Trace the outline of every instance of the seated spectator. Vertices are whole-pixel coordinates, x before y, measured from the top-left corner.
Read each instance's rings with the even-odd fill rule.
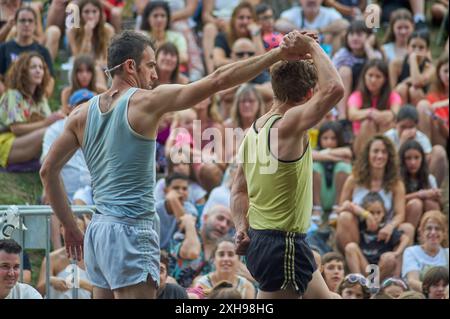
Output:
[[[189,81],[192,82],[199,80],[205,75],[205,69],[203,59],[202,48],[198,45],[198,41],[195,32],[198,25],[202,22],[196,19],[196,17],[200,18],[200,11],[202,4],[200,0],[177,0],[175,1],[167,1],[169,4],[171,12],[171,24],[173,30],[182,33],[187,42],[187,47],[189,59],[189,63],[188,67],[189,73]],[[214,41],[214,37],[212,37],[210,41]]]
[[[171,17],[171,12],[168,3],[163,1],[152,1],[147,4],[144,10],[142,24],[140,29],[146,33],[154,42],[158,48],[166,42],[172,43],[178,48],[180,64],[184,66],[184,71],[187,71],[187,64],[189,59],[186,40],[183,35],[170,29]]]
[[[382,240],[379,231],[386,225],[386,211],[383,202],[383,198],[376,192],[370,192],[364,197],[361,206],[348,202],[343,204],[345,210],[354,212],[360,216],[360,228],[359,243],[352,242],[347,244],[345,248],[345,258],[350,272],[369,275],[365,272],[369,264],[374,264],[379,266],[379,273],[381,280],[394,275],[400,275],[401,256],[409,241],[408,237],[395,229],[388,240]]]
[[[34,32],[37,26],[37,16],[35,11],[29,7],[22,7],[16,11],[15,18],[15,22],[17,29],[15,38],[6,42],[0,44],[0,94],[2,94],[5,89],[3,85],[5,79],[3,78],[11,66],[18,58],[23,53],[33,51],[38,52],[43,57],[44,63],[50,71],[51,76],[46,84],[44,92],[47,98],[52,95],[54,87],[54,72],[52,59],[48,50],[34,39]]]
[[[363,85],[358,79],[363,79],[365,78],[360,76],[367,61],[374,59],[383,59],[382,53],[379,51],[376,38],[372,30],[368,28],[363,21],[354,21],[348,28],[345,37],[345,45],[334,54],[332,60],[342,79],[345,89],[344,96],[337,105],[338,117],[340,120],[348,118],[347,103],[350,95],[358,86],[358,84]]]
[[[166,177],[165,197],[164,199],[156,203],[156,211],[160,220],[160,246],[162,250],[169,250],[171,241],[173,240],[176,233],[182,231],[182,229],[177,229],[177,225],[181,222],[183,216],[189,214],[193,216],[197,219],[198,213],[195,206],[187,200],[188,196],[188,184],[189,180],[187,176],[181,174],[175,173]]]
[[[410,290],[409,289],[408,285],[401,279],[396,277],[391,277],[386,279],[385,279],[381,285],[381,292],[395,299],[397,299],[404,293]]]
[[[42,142],[45,131],[47,127],[65,116],[61,113],[51,113],[45,94],[45,89],[49,82],[49,74],[43,57],[36,53],[24,53],[13,64],[8,72],[6,80],[7,90],[0,98],[0,166],[5,167],[10,164],[23,163],[38,158],[41,152]]]
[[[357,156],[352,173],[345,182],[342,192],[340,202],[342,206],[339,210],[336,233],[336,241],[339,250],[343,252],[348,243],[360,243],[360,227],[359,218],[362,212],[360,210],[355,211],[356,206],[362,206],[363,200],[366,195],[371,192],[378,192],[382,199],[386,214],[384,227],[378,231],[378,239],[388,242],[391,237],[393,232],[396,227],[409,237],[411,243],[414,237],[414,227],[408,223],[404,223],[405,215],[405,186],[401,180],[398,165],[398,160],[394,145],[387,137],[380,135],[376,135],[367,142],[361,154]],[[346,200],[349,205],[343,205]]]
[[[230,118],[224,122],[225,127],[234,129],[239,128],[245,132],[250,128],[254,121],[260,117],[264,114],[265,108],[264,102],[261,95],[257,90],[254,85],[250,84],[241,85],[235,95],[234,100],[233,106],[230,113]]]
[[[274,13],[270,5],[263,3],[259,4],[261,5],[256,6],[255,10],[257,18],[257,22],[261,28],[261,35],[263,39],[266,50],[269,51],[272,49],[277,48],[283,39],[283,35],[281,33],[274,31],[275,23],[274,17]]]
[[[362,71],[359,85],[357,90],[349,97],[348,104],[348,116],[349,120],[353,121],[353,132],[355,136],[354,147],[354,151],[356,154],[360,152],[365,142],[376,134],[383,133],[394,126],[396,115],[400,108],[402,103],[400,96],[395,91],[391,91],[389,84],[387,64],[382,60],[375,59],[367,62]]]
[[[423,282],[425,274],[430,268],[438,266],[443,266],[448,268],[449,253],[449,249],[445,248],[448,244],[448,222],[446,216],[439,211],[429,211],[424,214],[419,225],[419,233],[422,244],[408,247],[403,254],[402,277],[406,279],[411,289],[419,292],[423,292]]]
[[[7,239],[2,239],[0,242],[0,299],[42,299],[41,294],[28,284],[18,282],[20,270],[20,254],[23,248],[13,240]]]
[[[67,35],[71,52],[74,57],[80,54],[88,54],[92,55],[99,67],[102,68],[106,66],[107,46],[114,34],[114,29],[110,24],[105,21],[102,4],[99,0],[82,0],[78,3],[80,15],[80,28],[72,28],[67,31]]]
[[[348,21],[344,19],[340,13],[333,8],[330,8],[322,6],[322,0],[298,0],[300,6],[295,6],[288,10],[282,12],[280,18],[276,23],[275,29],[280,32],[287,33],[295,29],[306,30],[314,30],[324,37],[324,43],[332,44],[333,48],[333,52],[336,52],[341,45],[341,41],[346,29],[349,25]]]
[[[403,58],[398,58],[390,62],[389,69],[389,74],[391,87],[395,89],[400,95],[404,103],[409,103],[416,106],[420,100],[424,99],[432,77],[435,72],[431,59],[430,46],[430,41],[428,33],[421,31],[414,31],[410,36],[408,40],[408,54]]]
[[[232,61],[237,61],[249,58],[255,56],[257,50],[254,43],[250,40],[246,38],[238,38],[234,43],[232,47],[231,56]],[[266,70],[255,78],[248,82],[254,84],[260,84],[258,85],[264,84],[270,82],[270,73]]]
[[[351,21],[358,19],[361,19],[366,8],[368,0],[324,0],[324,5],[336,9],[346,20]]]
[[[202,227],[198,233],[195,226],[196,220],[194,216],[186,214],[181,218],[180,229],[185,230],[184,239],[178,241],[171,247],[170,256],[170,273],[181,286],[186,288],[190,286],[195,278],[200,275],[206,275],[212,271],[213,264],[212,260],[214,251],[218,241],[228,235],[233,223],[230,210],[222,206],[214,206],[204,215]]]
[[[189,177],[188,190],[188,196],[187,201],[194,205],[200,205],[205,203],[205,197],[207,193],[195,180],[191,178],[192,174],[191,165],[187,156],[185,156],[179,160],[181,161],[172,162],[171,158],[167,158],[168,164],[168,168],[167,175],[169,176],[175,173],[183,175]],[[156,202],[164,200],[166,196],[165,192],[166,184],[166,178],[162,178],[157,181],[155,188],[155,200]]]
[[[408,52],[408,47],[407,43],[410,36],[414,30],[414,23],[413,18],[410,11],[406,9],[400,8],[393,12],[390,18],[389,26],[386,32],[382,49],[388,63],[396,59],[404,59]]]
[[[256,23],[256,15],[252,5],[249,3],[244,1],[235,7],[227,30],[218,34],[215,39],[213,54],[214,67],[216,68],[232,62],[231,51],[232,53],[232,48],[236,40],[240,38],[248,38],[254,43],[255,49],[255,55],[259,55],[265,52],[263,41],[261,37],[261,29]]]
[[[428,173],[428,166],[426,162],[425,154],[421,145],[416,140],[409,140],[402,145],[399,152],[400,158],[400,170],[406,189],[406,212],[405,221],[410,223],[417,229],[421,218],[426,211],[433,210],[440,210],[441,206],[441,191],[438,187],[434,176]]]
[[[46,291],[46,263],[48,262],[45,257],[42,262],[39,279],[37,285],[37,289],[41,294],[49,299],[72,299],[73,297],[71,288],[68,279],[75,271],[74,267],[77,267],[76,272],[78,275],[79,284],[78,295],[78,299],[91,299],[92,297],[93,287],[89,281],[85,268],[84,261],[80,261],[73,265],[67,256],[66,247],[62,247],[50,253],[50,291]],[[76,221],[79,228],[84,234],[86,227],[82,216],[77,216]],[[64,237],[64,228],[61,226],[61,231]],[[77,278],[72,279],[77,280]]]
[[[204,290],[212,289],[215,285],[222,281],[226,281],[231,283],[233,287],[237,289],[241,295],[242,299],[255,299],[256,295],[254,285],[244,277],[238,275],[238,267],[240,262],[238,256],[235,251],[236,247],[233,240],[224,238],[218,242],[216,249],[213,254],[215,270],[196,279],[193,284],[195,286],[199,286]]]
[[[368,282],[366,278],[362,275],[358,273],[352,273],[348,275],[344,279],[340,284],[336,292],[344,299],[369,299],[371,295],[368,286]]]
[[[426,98],[418,103],[417,107],[419,114],[419,129],[427,135],[431,141],[433,145],[441,145],[446,147],[449,139],[449,58],[448,53],[444,53],[437,62],[436,69],[430,89]]]
[[[187,77],[180,72],[180,57],[179,52],[177,48],[174,44],[170,42],[166,42],[159,47],[156,53],[156,59],[158,79],[156,85],[165,84],[188,84],[189,81]]]
[[[61,93],[61,111],[65,114],[69,114],[74,106],[69,105],[69,98],[77,91],[81,89],[86,89],[95,93],[96,94],[100,94],[106,90],[106,84],[104,74],[97,74],[100,70],[96,67],[94,59],[89,55],[81,54],[76,57],[71,72],[71,78],[70,85],[64,88]]]
[[[312,154],[314,162],[313,167],[313,215],[321,219],[324,212],[330,213],[334,205],[338,205],[342,188],[352,169],[350,163],[353,156],[350,147],[344,146],[343,133],[342,126],[337,122],[326,122],[320,127],[318,137],[318,145],[316,150]]]
[[[410,105],[406,105],[401,109],[397,115],[395,128],[388,131],[385,134],[394,144],[398,150],[407,140],[416,140],[422,147],[426,156],[426,160],[430,169],[430,173],[434,175],[437,179],[438,186],[440,186],[446,174],[448,174],[448,161],[445,149],[440,145],[436,145],[432,147],[428,137],[417,129],[417,127],[419,120],[419,116],[416,108]]]
[[[189,299],[188,295],[185,289],[176,283],[168,282],[169,257],[167,252],[162,250],[160,253],[160,284],[157,291],[157,299]]]
[[[425,275],[422,286],[422,291],[424,295],[425,295],[427,299],[448,299],[445,292],[449,284],[449,271],[448,267],[434,267],[428,270]]]
[[[223,1],[217,0],[202,0],[202,12],[203,32],[202,45],[204,56],[207,74],[213,73],[214,69],[213,54],[214,44],[216,37],[219,32],[226,32],[228,27],[231,16],[233,11],[240,1],[236,0]]]
[[[336,292],[340,284],[343,280],[345,275],[345,261],[344,257],[340,254],[335,252],[330,252],[323,255],[321,259],[322,266],[321,267],[321,273],[328,287],[331,292]]]

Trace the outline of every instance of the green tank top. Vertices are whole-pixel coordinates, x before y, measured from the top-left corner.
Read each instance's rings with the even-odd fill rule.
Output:
[[[309,227],[312,208],[312,187],[313,165],[311,148],[309,142],[301,158],[294,161],[286,161],[278,160],[270,149],[269,139],[276,140],[277,136],[276,128],[271,130],[274,123],[282,117],[278,115],[271,116],[258,133],[254,125],[250,128],[243,141],[239,151],[239,159],[242,164],[247,183],[249,202],[248,218],[250,227],[257,230],[268,229],[289,232],[306,233]]]

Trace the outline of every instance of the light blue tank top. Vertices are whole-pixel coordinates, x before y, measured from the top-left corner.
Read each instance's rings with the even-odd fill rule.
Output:
[[[128,121],[128,105],[130,97],[136,92],[137,88],[130,88],[116,103],[115,107],[111,108],[108,112],[102,113],[99,107],[99,96],[92,98],[89,103],[89,107],[83,142],[83,152],[91,175],[94,201],[98,212],[102,214],[116,217],[143,218],[153,218],[155,209],[154,191],[155,179],[155,140],[149,139],[135,132],[131,127]]]

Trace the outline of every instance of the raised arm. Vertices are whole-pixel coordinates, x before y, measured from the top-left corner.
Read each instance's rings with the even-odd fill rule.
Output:
[[[279,122],[280,134],[285,133],[290,136],[294,134],[298,136],[318,123],[342,98],[344,93],[344,89],[341,78],[336,69],[327,55],[322,49],[319,44],[310,37],[302,36],[305,47],[305,52],[310,54],[317,69],[318,81],[318,90],[309,101],[299,107],[295,107],[287,111],[285,115]]]
[[[239,164],[235,178],[231,188],[231,194],[230,203],[232,215],[236,230],[236,246],[237,244],[236,252],[241,255],[245,255],[246,249],[248,248],[249,240],[247,232],[249,227],[249,223],[247,218],[247,214],[249,206],[249,201],[248,196],[247,185],[242,165]]]
[[[208,76],[200,80],[187,85],[162,85],[149,92],[148,102],[149,111],[158,113],[161,115],[167,112],[177,111],[189,108],[216,93],[246,82],[252,79],[276,62],[280,61],[283,57],[282,48],[278,48],[259,56],[229,64],[221,67]]]
[[[63,167],[70,159],[79,147],[79,143],[75,133],[75,117],[69,117],[67,124],[61,136],[56,140],[48,153],[40,171],[41,179],[44,187],[44,191],[48,199],[53,210],[65,229],[65,236],[66,250],[70,258],[74,258],[78,260],[82,260],[83,235],[79,229],[71,211],[64,188],[63,184],[60,178],[60,173]]]

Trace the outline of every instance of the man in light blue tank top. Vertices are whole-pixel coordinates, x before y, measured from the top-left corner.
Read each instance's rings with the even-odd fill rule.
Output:
[[[295,35],[290,41],[284,42],[277,48],[262,55],[221,67],[209,76],[188,85],[162,85],[153,90],[151,88],[157,79],[154,46],[146,36],[132,31],[124,31],[113,39],[108,50],[108,73],[112,78],[112,87],[104,93],[77,107],[69,117],[63,134],[52,146],[41,169],[41,178],[51,206],[65,228],[65,243],[69,257],[80,260],[84,256],[88,276],[94,287],[93,298],[155,298],[159,280],[159,236],[155,229],[159,227],[154,210],[155,206],[153,191],[155,183],[155,142],[159,120],[166,113],[190,108],[214,94],[250,80],[277,61],[298,58],[298,40]],[[87,229],[83,244],[83,236],[76,226],[70,207],[64,196],[64,190],[59,180],[60,169],[80,146],[91,174],[94,199],[97,211]]]

